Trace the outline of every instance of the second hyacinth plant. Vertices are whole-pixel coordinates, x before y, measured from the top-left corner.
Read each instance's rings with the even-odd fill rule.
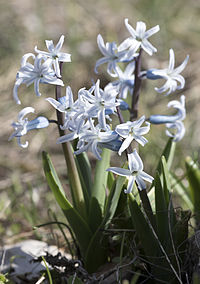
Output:
[[[183,61],[179,66],[175,66],[175,53],[173,49],[169,49],[169,65],[164,69],[157,69],[153,67],[147,70],[142,69],[143,52],[152,57],[158,50],[150,42],[152,37],[156,36],[160,29],[158,25],[147,30],[145,22],[137,22],[135,30],[126,18],[125,23],[127,37],[121,43],[105,42],[101,35],[97,35],[97,45],[101,54],[94,67],[96,75],[105,64],[110,81],[105,87],[98,78],[89,88],[81,87],[77,94],[73,94],[73,89],[63,80],[63,68],[70,68],[67,63],[71,61],[71,54],[62,51],[64,43],[64,34],[55,45],[52,40],[46,40],[46,50],[42,51],[39,47],[35,47],[35,54],[27,53],[22,57],[21,66],[17,74],[12,96],[18,105],[23,98],[19,92],[19,86],[24,83],[27,87],[34,83],[34,91],[40,100],[46,100],[49,104],[49,108],[55,108],[57,118],[53,120],[43,116],[38,116],[31,120],[28,119],[30,112],[32,117],[36,110],[29,105],[19,111],[17,122],[12,123],[14,131],[8,140],[17,139],[18,145],[23,148],[28,147],[28,141],[22,142],[27,132],[48,127],[55,127],[55,144],[62,146],[63,156],[66,162],[70,194],[68,198],[46,148],[43,152],[43,167],[47,182],[67,220],[74,243],[72,247],[76,259],[80,261],[85,270],[91,275],[93,283],[99,283],[105,279],[108,272],[108,263],[112,267],[111,271],[117,275],[114,283],[134,277],[146,277],[155,282],[150,283],[185,283],[187,277],[193,277],[183,270],[185,264],[187,252],[186,243],[188,236],[188,211],[182,210],[179,215],[173,204],[173,188],[175,178],[170,171],[176,143],[183,139],[186,130],[183,122],[186,117],[185,98],[183,94],[179,95],[186,83],[182,73],[186,66],[190,56],[183,55]],[[140,153],[140,146],[144,147],[149,143],[147,139],[152,127],[163,124],[163,130],[166,134],[166,144],[161,157],[157,164],[156,171],[152,173],[146,173],[145,165],[148,155],[143,157]],[[164,81],[164,86],[154,88],[161,100],[163,96],[167,96],[169,113],[164,109],[158,114],[153,113],[147,116],[139,111],[139,104],[140,96],[146,96],[141,91],[142,82],[157,80],[159,86],[160,80]],[[39,84],[55,85],[55,97],[48,97],[39,91]],[[178,89],[177,99],[170,100],[170,95]],[[85,283],[84,275],[77,273],[76,278]],[[187,167],[191,173],[193,165],[188,162]],[[198,204],[192,208],[197,213]],[[91,160],[95,162],[95,169],[91,164]],[[200,221],[198,213],[196,223]],[[117,165],[115,163],[118,154]]]

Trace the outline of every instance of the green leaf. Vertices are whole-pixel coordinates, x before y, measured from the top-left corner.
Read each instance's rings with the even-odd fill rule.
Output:
[[[70,188],[73,204],[73,206],[77,209],[81,216],[82,216],[86,219],[87,219],[86,208],[83,192],[79,175],[75,160],[72,146],[70,142],[65,142],[67,143],[62,143],[63,152],[65,157],[65,160],[67,165],[67,169],[68,177]]]
[[[151,229],[145,218],[141,209],[132,194],[128,194],[128,202],[130,210],[134,228],[136,229],[137,234],[145,253],[150,259],[155,257],[159,255],[160,249],[157,241],[154,235],[153,234]]]
[[[152,226],[150,225],[150,221],[147,221],[144,215],[132,194],[129,194],[129,206],[133,223],[134,228],[138,236],[139,242],[140,242],[145,254],[151,268],[151,272],[154,277],[159,281],[165,279],[166,283],[171,283],[172,279],[174,279],[174,274],[170,268],[168,261],[161,250],[158,237]]]
[[[46,152],[43,152],[43,166],[48,185],[52,191],[58,204],[64,213],[75,235],[79,245],[83,258],[87,249],[90,240],[92,236],[92,233],[89,228],[88,225],[82,217],[66,198],[64,191],[52,163],[49,156]]]
[[[161,157],[162,168],[161,166],[162,172],[162,177],[163,183],[162,181],[163,186],[163,190],[164,196],[166,203],[166,207],[170,206],[169,205],[169,202],[171,190],[170,178],[170,174],[168,168],[168,166],[166,160],[164,156]]]
[[[107,183],[107,187],[109,191],[110,191],[115,181],[115,179],[113,174],[110,170],[108,173]]]
[[[126,179],[125,177],[118,176],[113,185],[110,191],[107,202],[105,208],[105,212],[104,217],[101,224],[99,226],[94,234],[88,247],[86,258],[86,265],[87,269],[90,273],[95,271],[98,267],[104,263],[105,263],[107,255],[107,250],[106,243],[104,243],[104,237],[103,230],[107,228],[110,223],[111,222],[116,210],[122,190],[124,183]],[[95,255],[94,253],[95,250]]]
[[[92,176],[90,163],[88,159],[87,155],[85,152],[75,156],[75,160],[79,175],[83,192],[85,203],[87,211],[89,211],[89,201],[91,196],[92,184]]]
[[[122,193],[122,189],[124,184],[126,180],[126,178],[121,176],[118,176],[109,194],[105,209],[105,212],[103,222],[103,226],[106,228],[108,226],[112,219],[114,215],[117,208],[121,193]]]
[[[170,138],[169,139],[167,143],[161,156],[161,157],[164,156],[167,163],[168,169],[170,169],[174,156],[176,144],[173,140],[174,139]],[[162,160],[160,160],[157,167],[157,170],[160,174],[162,170]]]
[[[93,232],[97,230],[101,223],[102,222],[105,203],[106,194],[107,180],[108,172],[105,170],[109,167],[110,163],[110,150],[106,149],[103,149],[101,157],[102,157],[102,160],[97,161],[96,166],[94,181],[94,183],[92,191],[90,207],[89,216],[89,220],[90,226]]]
[[[194,205],[194,211],[196,222],[198,225],[200,221],[200,169],[199,169],[197,164],[190,158],[192,157],[187,157],[186,160],[186,167],[187,175],[189,183],[191,194],[191,198]]]
[[[166,245],[166,240],[167,242],[169,238],[168,221],[168,210],[163,188],[160,180],[160,176],[158,172],[156,173],[155,182],[155,202],[156,214],[156,218],[157,232],[159,239],[163,245]]]
[[[170,179],[172,186],[172,188],[174,191],[178,196],[181,200],[181,204],[183,208],[188,209],[190,209],[192,211],[194,210],[194,206],[192,201],[190,192],[188,190],[184,185],[181,180],[180,180],[175,176],[171,174],[170,175]]]

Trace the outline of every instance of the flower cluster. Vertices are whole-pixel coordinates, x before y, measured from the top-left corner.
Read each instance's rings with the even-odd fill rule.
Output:
[[[134,121],[130,115],[130,121],[124,122],[122,112],[127,109],[131,114],[139,99],[139,89],[138,85],[145,79],[153,80],[162,79],[167,80],[162,87],[154,89],[159,93],[167,92],[166,95],[180,89],[184,88],[185,82],[184,78],[180,74],[184,69],[188,61],[188,55],[180,66],[174,68],[175,62],[174,50],[170,49],[170,56],[168,69],[160,70],[153,68],[149,70],[141,70],[141,58],[142,50],[151,56],[158,50],[148,41],[150,37],[159,31],[159,25],[147,30],[145,22],[137,22],[136,30],[128,23],[128,19],[125,19],[125,26],[131,35],[118,45],[114,42],[110,42],[105,43],[101,35],[97,35],[97,42],[99,49],[103,57],[96,61],[95,72],[98,73],[99,66],[105,63],[107,64],[107,72],[114,80],[103,88],[100,85],[99,79],[92,85],[90,89],[82,88],[78,91],[77,99],[75,100],[70,86],[66,87],[66,95],[56,99],[49,97],[45,99],[58,111],[62,113],[64,120],[63,124],[58,126],[67,133],[57,139],[57,143],[64,143],[77,139],[77,148],[74,153],[77,155],[86,151],[91,151],[97,159],[101,159],[101,152],[104,147],[116,152],[120,155],[125,151],[127,155],[129,167],[125,169],[113,167],[106,169],[118,175],[126,176],[129,181],[126,193],[130,193],[135,182],[140,190],[145,189],[146,185],[144,181],[152,182],[153,178],[143,171],[143,163],[136,149],[132,150],[131,144],[133,140],[143,146],[149,141],[143,135],[148,133],[150,129],[150,124],[165,124],[168,129],[176,129],[175,133],[166,130],[166,134],[174,139],[174,141],[179,141],[184,136],[185,130],[182,120],[185,118],[185,97],[181,95],[181,101],[174,100],[169,102],[168,106],[177,109],[177,114],[173,115],[152,115],[147,120],[144,115]],[[63,34],[55,47],[52,41],[46,40],[46,45],[49,52],[39,50],[36,45],[35,49],[36,55],[29,53],[24,55],[21,62],[21,67],[17,74],[16,81],[13,92],[14,98],[19,105],[21,103],[18,97],[18,87],[22,84],[30,85],[34,82],[34,89],[37,96],[40,96],[39,87],[40,82],[41,83],[65,86],[61,78],[60,62],[71,62],[71,55],[60,51],[64,42]],[[38,128],[47,127],[50,122],[45,118],[41,117],[29,122],[23,117],[34,110],[30,107],[24,109],[19,113],[18,122],[13,124],[15,131],[10,138],[17,137],[20,146],[26,147],[29,143],[21,144],[20,137],[27,133],[27,131]],[[113,115],[119,117],[120,123],[116,125],[116,120],[113,120]],[[128,97],[132,97],[132,103],[130,107],[125,100],[130,101]],[[31,57],[34,61],[33,65],[28,61]],[[123,62],[124,68],[121,67]]]

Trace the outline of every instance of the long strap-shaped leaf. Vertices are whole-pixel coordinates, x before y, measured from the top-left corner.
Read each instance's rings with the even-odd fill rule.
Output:
[[[173,138],[169,138],[169,139],[162,153],[161,157],[164,156],[167,163],[168,169],[170,169],[174,156],[174,155],[176,144],[172,139]],[[160,158],[157,168],[157,170],[160,174],[162,170],[162,160]]]
[[[194,206],[194,210],[196,222],[199,226],[200,220],[200,170],[197,165],[191,158],[192,157],[187,157],[186,160],[186,166],[187,174],[191,192],[191,196]]]
[[[126,179],[125,177],[118,176],[116,180],[113,184],[111,189],[110,190],[108,198],[105,209],[104,216],[102,222],[97,229],[92,238],[88,247],[88,249],[86,255],[86,267],[89,272],[94,272],[101,265],[105,262],[107,254],[107,248],[105,244],[104,243],[104,238],[103,229],[106,229],[110,222],[111,222],[117,208],[121,192],[122,192],[122,188]],[[93,213],[96,214],[96,212]],[[95,255],[94,253],[95,250]]]
[[[90,226],[93,232],[97,230],[100,225],[102,221],[104,209],[106,194],[107,180],[108,172],[105,170],[109,167],[110,163],[110,150],[106,149],[103,149],[101,157],[102,157],[102,160],[97,161],[96,166],[94,181],[94,184],[92,189],[91,198],[90,209],[89,218]]]
[[[64,191],[49,156],[46,152],[43,152],[43,165],[45,174],[48,184],[54,195],[58,204],[64,213],[76,237],[79,244],[82,255],[84,259],[84,257],[89,244],[89,242],[92,237],[92,233],[84,219],[82,217],[66,198]]]
[[[92,188],[92,175],[90,163],[86,153],[84,152],[80,154],[76,156],[75,155],[75,160],[79,175],[83,192],[87,213],[89,213],[90,200]]]
[[[166,283],[171,283],[172,279],[174,279],[174,275],[179,279],[179,277],[163,247],[158,238],[150,222],[148,222],[132,194],[129,194],[129,206],[134,227],[136,231],[142,247],[149,262],[151,266],[151,272],[160,284],[159,279],[161,280],[165,279]],[[179,281],[179,283],[183,283]]]

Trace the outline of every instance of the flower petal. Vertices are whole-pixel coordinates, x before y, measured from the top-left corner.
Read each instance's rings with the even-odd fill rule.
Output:
[[[131,172],[127,169],[116,167],[111,167],[107,169],[106,170],[106,171],[110,171],[118,175],[123,176],[131,176]]]

